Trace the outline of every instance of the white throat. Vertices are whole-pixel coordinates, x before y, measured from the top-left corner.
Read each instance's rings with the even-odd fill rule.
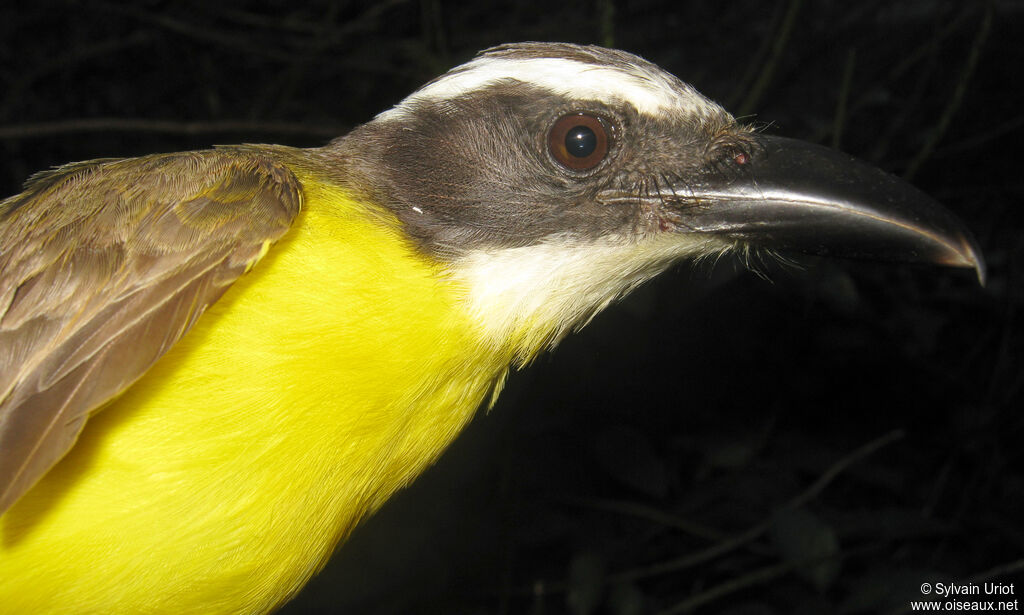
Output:
[[[566,334],[585,325],[591,318],[614,301],[684,257],[717,256],[730,248],[732,244],[710,236],[696,236],[688,238],[668,232],[640,239],[605,238],[586,240],[557,236],[537,245],[472,252],[451,264],[452,277],[467,289],[467,308],[489,342],[500,349],[513,344],[518,362],[525,363],[537,353],[556,343]]]

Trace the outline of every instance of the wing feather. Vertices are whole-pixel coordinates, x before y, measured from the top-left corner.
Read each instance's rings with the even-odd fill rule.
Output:
[[[77,163],[30,178],[25,191],[0,203],[0,513],[7,509],[71,448],[91,413],[132,384],[163,355],[260,255],[268,242],[278,240],[289,228],[300,207],[300,185],[288,168],[257,148],[240,148]]]

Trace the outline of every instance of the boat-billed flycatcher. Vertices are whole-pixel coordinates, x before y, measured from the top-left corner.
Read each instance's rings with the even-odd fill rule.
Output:
[[[984,271],[978,249],[958,220],[916,189],[843,154],[793,140],[757,134],[685,83],[636,56],[618,51],[562,44],[518,44],[491,49],[424,86],[392,109],[319,149],[259,145],[76,163],[38,174],[0,207],[0,611],[4,613],[265,613],[296,593],[358,522],[431,464],[482,404],[494,399],[510,366],[522,366],[613,301],[681,259],[768,248],[928,261]]]

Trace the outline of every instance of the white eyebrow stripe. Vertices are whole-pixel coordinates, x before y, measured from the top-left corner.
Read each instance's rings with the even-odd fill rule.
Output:
[[[562,58],[538,58],[518,59],[483,57],[466,64],[463,69],[443,76],[410,95],[396,107],[381,114],[379,119],[391,119],[391,115],[401,116],[410,104],[435,102],[450,99],[485,88],[489,84],[504,80],[516,80],[547,89],[556,94],[570,99],[589,100],[605,100],[613,96],[631,104],[642,114],[656,116],[672,109],[700,115],[707,115],[716,110],[717,105],[680,81],[635,65],[624,67],[603,66]]]

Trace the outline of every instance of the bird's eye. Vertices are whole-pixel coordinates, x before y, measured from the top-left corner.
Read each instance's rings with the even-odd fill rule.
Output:
[[[610,143],[608,126],[606,121],[596,116],[582,113],[576,113],[563,116],[554,123],[548,134],[548,144],[551,154],[558,163],[567,168],[576,171],[585,171],[595,168],[608,154]]]

